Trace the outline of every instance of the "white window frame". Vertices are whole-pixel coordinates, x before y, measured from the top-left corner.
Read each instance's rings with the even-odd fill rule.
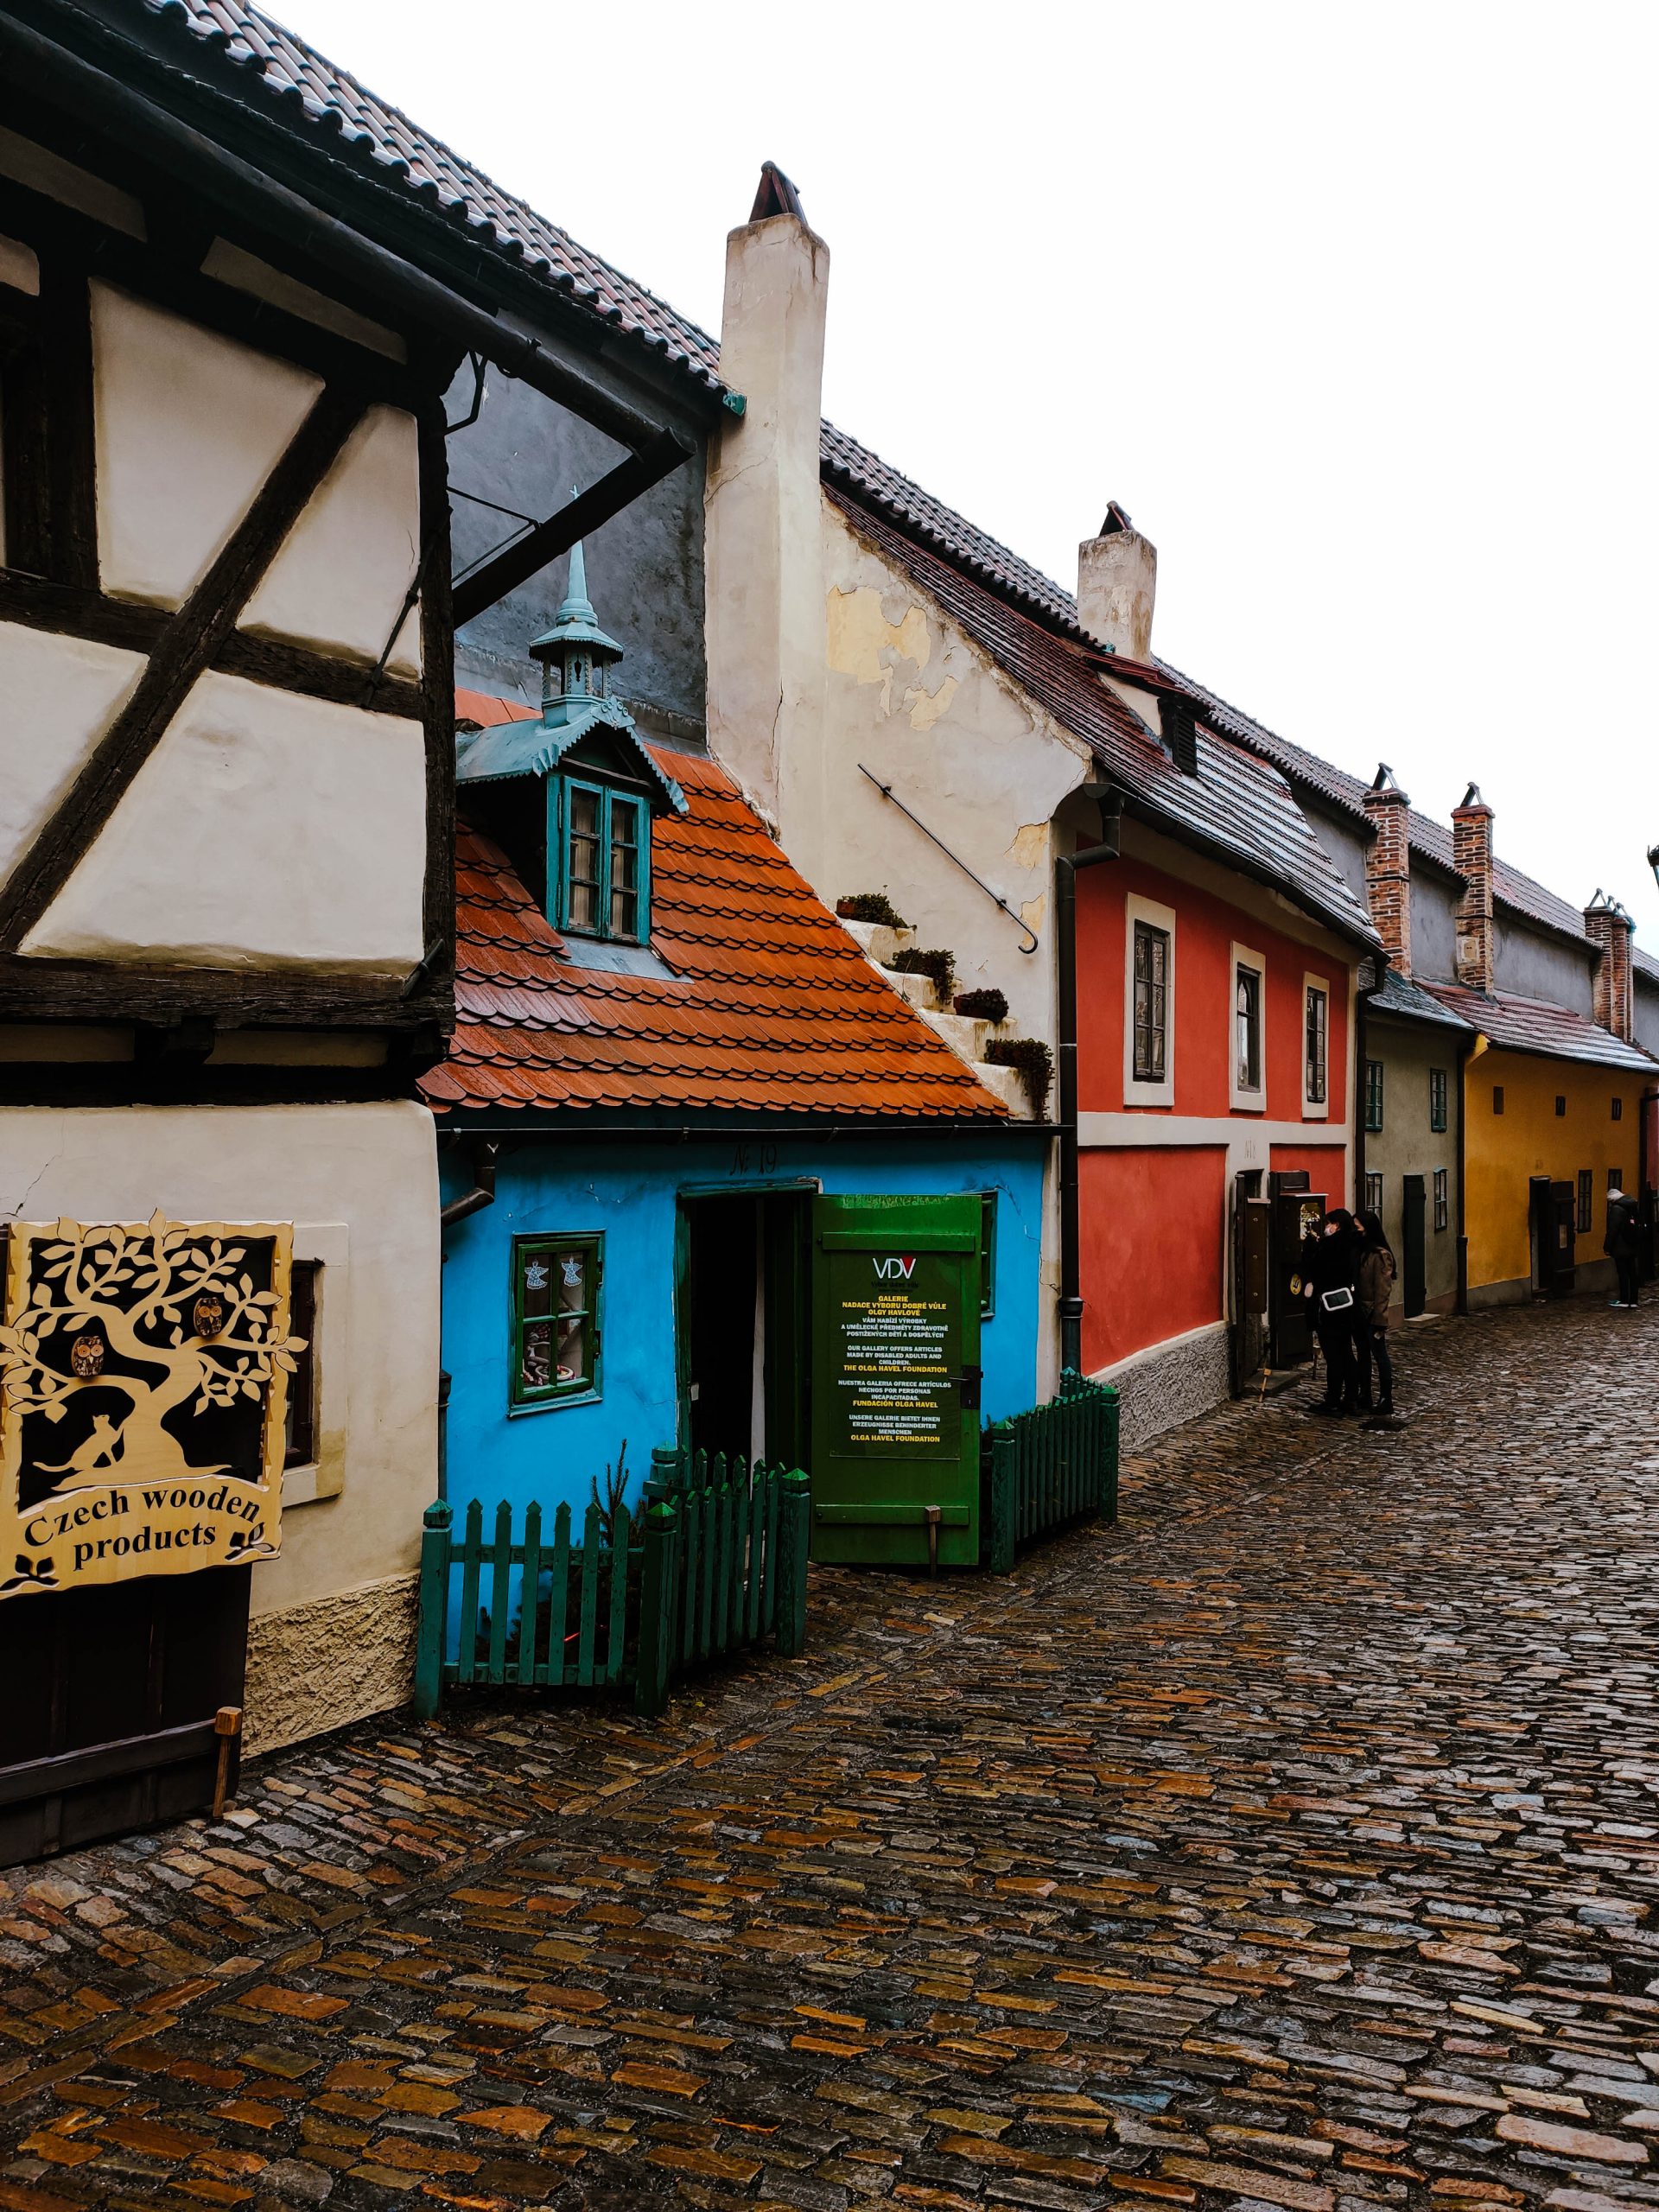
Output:
[[[1302,1119],[1309,1121],[1328,1121],[1330,1111],[1332,1042],[1331,1015],[1334,993],[1328,977],[1308,971],[1303,975],[1303,995],[1301,1058],[1302,1071]],[[1321,1102],[1313,1099],[1308,1092],[1306,1042],[1307,1002],[1309,995],[1317,990],[1325,1000],[1325,1097]]]
[[[1231,1109],[1265,1115],[1268,1100],[1268,1033],[1267,963],[1264,956],[1234,941],[1230,947],[1227,1007]],[[1236,1001],[1239,973],[1243,969],[1253,970],[1257,977],[1257,1040],[1261,1081],[1255,1090],[1243,1086],[1241,1080]]]
[[[1123,1093],[1125,1106],[1173,1108],[1174,1101],[1175,1046],[1175,995],[1177,958],[1177,917],[1173,909],[1132,893],[1124,899],[1124,944],[1125,975]],[[1135,939],[1137,921],[1165,932],[1168,940],[1165,1002],[1166,1032],[1165,1076],[1160,1083],[1136,1079],[1135,1073]]]

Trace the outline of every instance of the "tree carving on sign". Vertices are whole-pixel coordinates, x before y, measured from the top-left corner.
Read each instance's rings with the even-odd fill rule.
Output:
[[[257,1285],[244,1243],[168,1223],[159,1212],[140,1229],[59,1222],[56,1240],[41,1247],[27,1301],[0,1331],[0,1359],[8,1409],[18,1418],[35,1412],[59,1424],[77,1396],[88,1391],[116,1392],[129,1402],[125,1414],[94,1414],[92,1432],[56,1465],[36,1461],[37,1471],[59,1477],[54,1491],[115,1481],[164,1481],[235,1471],[232,1462],[205,1463],[191,1459],[167,1418],[182,1408],[199,1413],[232,1407],[238,1396],[259,1402],[276,1372],[291,1373],[305,1342],[278,1327],[279,1293]],[[60,1355],[67,1338],[67,1372]]]

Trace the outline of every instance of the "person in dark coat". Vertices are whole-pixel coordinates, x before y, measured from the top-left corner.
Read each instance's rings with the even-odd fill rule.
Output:
[[[1325,1214],[1319,1231],[1303,1243],[1301,1266],[1305,1297],[1310,1303],[1311,1323],[1326,1367],[1326,1395],[1313,1410],[1328,1416],[1362,1411],[1354,1338],[1357,1276],[1361,1238],[1348,1211],[1337,1207]]]
[[[1604,1252],[1614,1261],[1618,1280],[1618,1294],[1611,1304],[1632,1310],[1638,1305],[1640,1273],[1641,1236],[1635,1200],[1624,1193],[1616,1193],[1609,1198],[1607,1232],[1604,1241]]]
[[[1374,1211],[1362,1211],[1355,1217],[1362,1239],[1357,1262],[1355,1339],[1361,1402],[1382,1419],[1394,1415],[1393,1370],[1389,1343],[1389,1313],[1396,1274],[1396,1262],[1379,1217]],[[1372,1408],[1372,1370],[1375,1369],[1378,1395]]]

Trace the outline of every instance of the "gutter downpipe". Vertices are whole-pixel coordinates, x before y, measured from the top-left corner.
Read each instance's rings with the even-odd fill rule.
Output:
[[[1082,1372],[1081,1327],[1084,1306],[1080,1284],[1076,925],[1076,875],[1077,869],[1120,857],[1119,819],[1122,801],[1113,793],[1102,800],[1103,842],[1084,851],[1056,856],[1054,866],[1057,963],[1057,1064],[1059,1142],[1060,1286],[1058,1306],[1061,1369]]]
[[[480,1139],[472,1147],[474,1184],[467,1192],[442,1206],[440,1212],[441,1240],[444,1230],[494,1203],[500,1143],[495,1139]],[[437,1497],[442,1501],[448,1498],[448,1414],[452,1377],[441,1365],[437,1389],[438,1432]]]
[[[1466,1318],[1469,1312],[1469,1240],[1467,1233],[1466,1194],[1467,1154],[1467,1096],[1469,1076],[1473,1063],[1489,1049],[1489,1039],[1478,1031],[1471,1044],[1465,1044],[1459,1049],[1457,1149],[1458,1163],[1458,1230],[1456,1313]]]

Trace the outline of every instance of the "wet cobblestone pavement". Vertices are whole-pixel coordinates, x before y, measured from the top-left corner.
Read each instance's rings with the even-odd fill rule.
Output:
[[[1374,1436],[1311,1421],[1286,1401],[1224,1410],[1134,1463],[1121,1526],[1055,1541],[1003,1582],[816,1576],[808,1657],[738,1669],[645,1730],[620,1713],[474,1707],[433,1729],[374,1725],[250,1770],[236,1813],[0,1878],[0,2208],[453,2205],[1037,2208],[1357,2208],[1659,2205],[1659,1302],[1629,1318],[1588,1303],[1412,1329],[1402,1351],[1406,1431]]]

